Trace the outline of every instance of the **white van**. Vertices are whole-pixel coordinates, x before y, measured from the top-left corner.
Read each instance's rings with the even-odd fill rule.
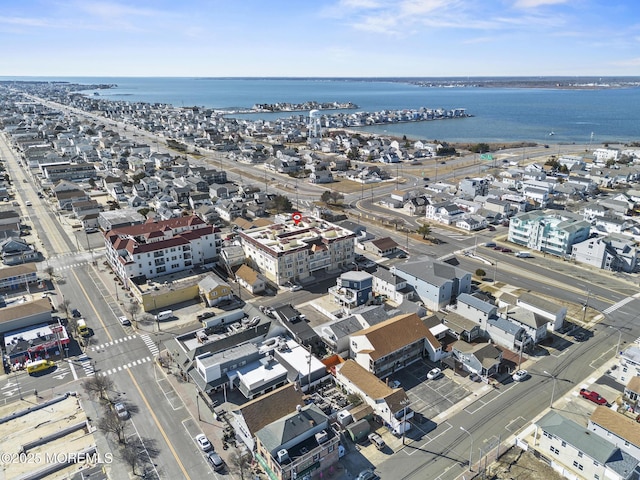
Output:
[[[518,251],[520,252],[516,252],[515,256],[519,258],[533,258],[533,255],[530,253],[526,251]]]
[[[171,310],[165,310],[167,311],[163,311],[159,312],[157,316],[156,315],[156,320],[161,321],[163,321],[173,317],[173,311]]]

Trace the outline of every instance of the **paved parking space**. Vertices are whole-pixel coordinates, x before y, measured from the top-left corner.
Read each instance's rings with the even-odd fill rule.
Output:
[[[391,380],[399,380],[411,402],[411,409],[429,419],[434,417],[446,410],[465,398],[470,394],[469,390],[443,374],[438,379],[430,380],[426,378],[427,372],[433,367],[425,362],[421,361],[410,365],[401,371],[391,376]]]

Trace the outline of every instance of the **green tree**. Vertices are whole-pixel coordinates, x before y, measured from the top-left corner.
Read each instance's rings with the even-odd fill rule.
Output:
[[[488,144],[484,143],[477,143],[479,144],[472,145],[469,149],[471,152],[476,153],[486,153],[490,151],[490,147]]]
[[[327,204],[330,202],[331,198],[331,192],[327,190],[325,190],[321,195],[320,199],[323,203]]]
[[[475,273],[476,276],[482,278],[486,275],[486,273],[482,268],[481,270],[480,268],[476,270]]]
[[[267,204],[268,209],[273,210],[277,213],[280,213],[292,210],[292,204],[288,197],[281,195],[276,195],[271,198]]]
[[[344,196],[342,193],[334,191],[331,191],[330,193],[330,197],[331,201],[333,204],[337,204],[341,202],[344,198]]]
[[[418,234],[422,235],[423,240],[426,240],[431,234],[431,228],[429,224],[422,224],[417,230]]]
[[[359,150],[356,146],[350,148],[347,154],[347,158],[351,160],[358,160],[360,159],[360,155]]]

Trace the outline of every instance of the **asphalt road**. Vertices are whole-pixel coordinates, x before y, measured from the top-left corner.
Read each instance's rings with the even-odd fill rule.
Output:
[[[554,402],[592,376],[593,372],[614,356],[620,330],[623,342],[631,342],[640,335],[640,325],[638,319],[640,308],[640,300],[634,300],[615,311],[596,329],[594,337],[583,343],[574,343],[566,349],[552,354],[537,361],[534,367],[528,369],[532,376],[526,382],[502,384],[498,389],[479,400],[468,399],[464,409],[418,440],[414,440],[375,469],[382,478],[415,479],[456,479],[465,472],[468,467],[471,439],[460,427],[466,429],[473,439],[473,463],[479,460],[481,448],[487,449],[487,445],[503,442],[549,406],[555,381]],[[545,371],[551,373],[555,379],[543,373]]]

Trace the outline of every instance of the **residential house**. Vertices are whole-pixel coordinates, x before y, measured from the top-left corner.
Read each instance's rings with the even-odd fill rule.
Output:
[[[623,399],[623,407],[629,410],[634,413],[638,412],[638,407],[640,403],[640,376],[632,376],[629,380],[625,386],[622,401]]]
[[[372,273],[373,279],[373,292],[377,295],[384,296],[394,303],[399,304],[403,303],[404,300],[412,300],[415,296],[414,288],[408,285],[406,280],[388,269],[380,266]]]
[[[253,454],[255,449],[255,434],[269,424],[296,411],[297,407],[304,404],[302,391],[293,384],[289,383],[256,398],[244,404],[229,412],[231,419],[230,423],[235,430],[236,437],[246,445],[248,450]]]
[[[425,215],[428,220],[430,220],[447,225],[451,225],[455,223],[466,214],[459,206],[449,201],[443,201],[445,202],[433,203],[426,206],[426,211]]]
[[[265,292],[266,284],[264,277],[258,272],[247,265],[241,265],[239,269],[235,273],[236,279],[239,284],[253,295]]]
[[[412,287],[420,299],[429,310],[437,311],[454,302],[460,294],[471,292],[471,274],[446,263],[427,260],[402,262],[391,267],[390,272],[406,280],[408,286]]]
[[[487,381],[489,377],[498,374],[500,365],[502,361],[502,352],[492,344],[470,344],[462,340],[458,340],[451,346],[451,350],[453,357],[457,363],[457,366],[471,373],[475,373]]]
[[[71,190],[66,190],[56,191],[55,194],[58,209],[63,210],[72,210],[72,205],[78,202],[89,201],[90,197],[87,193],[82,190],[78,189]]]
[[[332,297],[334,302],[340,304],[347,311],[351,310],[361,305],[364,305],[372,299],[373,295],[373,278],[371,274],[363,271],[348,271],[340,275],[337,280],[336,285],[328,289],[328,294]]]
[[[640,429],[636,420],[605,406],[597,406],[590,416],[588,424],[588,430],[595,433],[635,459],[640,459]],[[636,389],[639,385],[636,381]]]
[[[619,383],[626,384],[629,380],[629,379],[636,376],[640,376],[640,347],[636,344],[634,344],[619,352],[618,358],[619,366],[615,369],[611,369],[611,374]],[[616,348],[620,349],[620,342]]]
[[[329,425],[329,418],[314,404],[302,405],[297,411],[272,422],[255,433],[256,443],[255,458],[266,471],[270,478],[278,480],[291,480],[307,478],[323,474],[339,460],[338,447],[340,438]]]
[[[639,257],[640,253],[633,240],[619,236],[610,235],[606,237],[601,237],[589,238],[580,243],[574,244],[572,248],[571,259],[577,262],[595,266],[604,270],[613,271],[623,271],[629,273],[637,272],[640,267]]]
[[[229,284],[214,274],[210,273],[198,283],[199,294],[201,299],[203,300],[208,307],[217,306],[220,302],[233,299],[233,292]]]
[[[0,241],[0,254],[5,265],[16,265],[31,262],[39,261],[41,258],[41,254],[31,245],[20,238],[7,238],[7,239]]]
[[[549,329],[555,331],[559,331],[564,326],[564,322],[567,314],[567,307],[561,306],[532,293],[523,293],[516,299],[516,305],[531,311],[537,316],[547,320]]]
[[[362,245],[364,250],[372,253],[378,256],[383,257],[387,257],[394,254],[398,251],[399,245],[394,240],[389,237],[381,238],[363,242]]]
[[[528,447],[535,450],[534,455],[568,478],[579,478],[617,480],[630,480],[638,478],[638,461],[615,445],[608,439],[603,438],[598,435],[590,434],[590,430],[572,421],[555,411],[550,411],[535,423],[536,429],[534,443]]]
[[[38,277],[37,266],[33,263],[28,263],[26,264],[0,268],[0,291],[4,291],[22,289],[28,284],[32,284],[38,281]]]
[[[348,393],[359,395],[372,410],[377,417],[395,433],[401,433],[407,429],[404,424],[414,417],[414,412],[410,407],[410,401],[405,391],[401,388],[393,389],[384,382],[353,360],[350,359],[336,367],[336,383],[343,387]]]
[[[432,361],[439,361],[443,352],[439,343],[415,313],[397,316],[373,326],[355,333],[351,336],[350,357],[367,370],[379,377],[383,378],[402,368],[427,356]]]

